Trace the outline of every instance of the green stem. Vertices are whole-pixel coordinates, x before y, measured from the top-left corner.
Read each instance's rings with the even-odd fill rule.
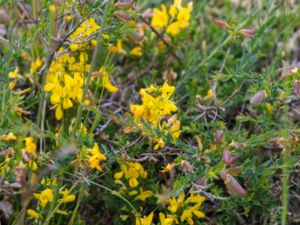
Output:
[[[68,224],[69,225],[73,225],[74,223],[75,217],[76,219],[77,214],[81,201],[82,200],[84,191],[83,184],[81,184],[80,190],[77,201],[75,208],[72,214],[72,216]]]
[[[289,186],[288,188],[289,182],[289,154],[290,156],[289,148],[285,148],[283,151],[283,162],[282,173],[283,171],[282,180],[282,208],[281,221],[281,225],[287,225],[288,206],[288,202],[289,202],[288,198],[289,192]]]
[[[97,183],[90,180],[87,181],[87,182],[99,187],[108,191],[113,195],[114,195],[118,197],[128,204],[134,212],[136,215],[137,213],[137,211],[135,207],[124,197],[117,192],[107,187]]]
[[[82,113],[84,102],[86,98],[87,93],[89,84],[92,76],[92,74],[95,68],[96,63],[96,59],[98,54],[101,43],[104,26],[106,20],[109,7],[109,3],[110,1],[108,0],[106,3],[105,9],[103,17],[100,28],[100,31],[97,38],[97,44],[94,51],[90,68],[86,81],[82,97],[81,102],[78,109],[75,121],[74,126],[72,130],[72,136],[74,135],[79,125]]]
[[[48,215],[43,225],[48,225],[51,219],[56,212],[63,203],[64,202],[60,201],[59,202],[56,206],[51,212],[50,215]],[[76,186],[78,184],[76,183],[70,188],[69,193],[71,193]]]

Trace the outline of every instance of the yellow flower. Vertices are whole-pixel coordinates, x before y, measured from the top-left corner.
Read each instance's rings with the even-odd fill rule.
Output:
[[[40,207],[45,207],[48,203],[53,201],[53,191],[50,189],[48,188],[44,190],[39,194],[34,194],[34,197],[38,200],[40,205],[42,206]]]
[[[177,10],[175,5],[171,5],[169,9],[169,14],[173,17],[175,17],[177,13]]]
[[[176,164],[170,163],[172,164],[168,163],[167,166],[166,166],[161,170],[160,171],[160,172],[165,173],[170,172],[174,169],[175,165]]]
[[[56,11],[56,6],[53,4],[52,3],[49,7],[50,12],[55,13]]]
[[[271,103],[267,103],[266,106],[267,111],[270,113],[272,112],[273,108],[272,104]]]
[[[182,0],[174,0],[174,6],[178,9],[180,9],[182,6]]]
[[[120,90],[119,89],[119,88],[113,85],[111,82],[108,74],[102,66],[99,71],[101,72],[102,76],[102,86],[108,91],[112,93],[114,93]]]
[[[141,89],[140,92],[142,99],[143,105],[130,105],[131,111],[133,112],[134,116],[136,122],[139,122],[142,118],[151,123],[155,125],[165,116],[170,114],[173,112],[177,111],[177,107],[173,102],[169,100],[174,91],[175,87],[171,86],[170,87],[167,83],[163,83],[165,84],[161,87],[150,86],[149,88]]]
[[[179,24],[180,28],[186,28],[189,24],[189,22],[191,14],[191,8],[189,7],[182,8],[184,7],[182,7],[179,11],[177,16],[177,20]]]
[[[16,67],[16,69],[8,73],[8,77],[11,79],[15,79],[20,78],[19,71],[18,67]]]
[[[136,47],[134,48],[130,51],[130,55],[138,57],[142,56],[142,48],[140,47]]]
[[[120,40],[118,40],[116,46],[110,45],[108,47],[108,51],[112,53],[122,54],[126,54],[126,52],[122,47],[122,41]]]
[[[194,221],[192,219],[193,215],[194,215],[199,218],[205,218],[205,216],[203,212],[199,210],[199,207],[202,205],[200,204],[196,204],[196,205],[190,208],[184,210],[181,216],[181,220],[182,222],[187,221],[188,224],[193,225],[194,223]]]
[[[16,136],[11,132],[10,133],[6,135],[2,135],[0,136],[0,140],[7,141],[15,141],[16,140]]]
[[[209,89],[205,97],[203,98],[206,100],[211,99],[214,95],[214,94],[212,89]]]
[[[151,225],[153,218],[153,212],[152,212],[147,216],[142,217],[144,218],[138,217],[136,219],[136,223],[134,224],[139,225]]]
[[[60,191],[60,195],[61,194],[63,195],[62,199],[59,200],[63,203],[67,203],[72,202],[76,199],[76,196],[72,194],[69,194],[69,190],[65,189],[66,190]]]
[[[173,216],[168,215],[167,217],[162,213],[160,211],[159,215],[160,223],[162,225],[172,225],[175,221],[176,223],[176,218]]]
[[[119,167],[121,167],[121,171],[117,172],[114,174],[114,178],[117,180],[119,180],[124,176],[127,181],[128,179],[128,182],[129,186],[133,188],[139,185],[138,179],[139,177],[144,178],[148,177],[147,176],[147,172],[146,172],[141,164],[137,162],[125,162]]]
[[[16,85],[16,81],[11,81],[8,86],[9,89],[12,90],[14,89]]]
[[[172,35],[174,37],[178,35],[180,31],[180,24],[177,20],[176,22],[171,23],[168,27],[166,31],[167,33]]]
[[[28,168],[29,168],[33,171],[37,171],[37,166],[36,162],[35,162],[32,160],[31,159],[28,163]]]
[[[36,211],[32,209],[28,209],[27,211],[27,215],[32,218],[35,218],[36,219],[41,217],[41,215]]]
[[[151,25],[155,28],[157,29],[161,29],[165,28],[168,24],[169,18],[167,10],[165,5],[163,3],[161,6],[162,10],[160,11],[159,9],[155,8],[153,10],[153,17],[151,21]]]
[[[94,145],[92,149],[89,149],[89,153],[88,151],[89,156],[88,156],[87,160],[91,169],[96,169],[101,172],[102,170],[102,169],[99,164],[101,163],[99,162],[106,160],[106,156],[102,153],[101,152],[97,143],[94,143]]]
[[[49,71],[46,78],[46,82],[44,88],[45,92],[50,92],[50,101],[55,107],[55,116],[57,120],[61,120],[63,115],[63,109],[65,110],[73,107],[75,102],[80,103],[82,98],[84,82],[84,73],[89,70],[90,65],[87,63],[88,57],[85,53],[81,53],[78,59],[74,57],[69,54],[65,54],[61,55],[54,60],[51,64]],[[59,52],[60,52],[64,49],[60,49]]]
[[[73,19],[72,15],[69,15],[65,16],[65,19],[69,22]]]
[[[140,187],[140,192],[138,196],[136,196],[135,200],[139,200],[144,201],[148,198],[153,196],[154,194],[153,192],[148,190],[149,191],[143,191],[142,187],[141,189]]]
[[[36,144],[34,142],[32,137],[28,137],[26,138],[25,139],[25,149],[27,153],[34,157],[38,156],[36,154]]]
[[[176,199],[175,197],[171,197],[173,198],[169,200],[169,205],[168,210],[173,213],[176,213],[178,208],[183,204],[185,196],[185,194],[183,191],[182,194]]]
[[[89,37],[95,33],[100,28],[98,24],[95,22],[94,18],[90,18],[90,19],[84,21],[70,36],[71,43],[69,46],[71,51],[76,51],[84,49],[90,45],[95,40],[93,39],[91,40],[87,37]]]
[[[162,138],[159,138],[157,141],[156,145],[154,146],[154,150],[159,150],[157,149],[162,148],[166,145],[165,144]]]
[[[41,69],[41,67],[43,63],[41,59],[39,58],[36,59],[36,60],[31,63],[30,70],[30,74],[34,74],[40,67]]]

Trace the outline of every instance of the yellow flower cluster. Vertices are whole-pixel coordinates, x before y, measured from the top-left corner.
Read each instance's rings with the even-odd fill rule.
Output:
[[[63,113],[63,109],[68,109],[72,107],[75,102],[80,103],[82,98],[84,82],[84,73],[89,70],[90,66],[87,62],[88,58],[87,54],[81,53],[78,58],[78,59],[74,56],[68,54],[64,54],[60,56],[52,62],[47,75],[44,90],[51,93],[50,101],[56,108],[55,112],[55,116],[57,120],[61,120]],[[85,103],[89,104],[88,98]]]
[[[179,219],[182,224],[186,224],[193,225],[194,223],[193,216],[196,216],[198,218],[204,218],[205,216],[203,212],[199,209],[206,198],[204,196],[191,194],[187,199],[185,199],[185,195],[183,192],[177,199],[174,197],[169,200],[168,205],[168,210],[169,210],[171,214],[165,214],[159,211],[159,215],[160,225],[168,225],[179,224]],[[151,225],[153,218],[153,212],[152,212],[147,216],[142,216],[144,217],[138,216],[136,218],[136,225]],[[179,213],[180,217],[177,217]]]
[[[91,169],[96,169],[101,172],[102,170],[102,168],[100,166],[100,162],[106,160],[106,156],[101,152],[97,143],[94,143],[94,145],[92,149],[88,149],[88,154],[87,161]]]
[[[53,193],[52,189],[47,188],[45,189],[40,193],[35,193],[34,196],[39,202],[39,204],[42,206],[40,207],[45,207],[48,203],[53,201]]]
[[[177,111],[177,107],[170,99],[174,92],[175,88],[176,87],[168,85],[168,83],[164,83],[162,87],[153,85],[147,88],[140,90],[140,94],[142,98],[142,105],[130,105],[130,108],[134,116],[134,121],[141,127],[143,131],[143,135],[147,136],[147,133],[142,123],[143,119],[151,124],[152,129],[160,129],[166,137],[169,133],[175,141],[180,135],[180,122],[175,115],[171,117],[168,121],[164,121],[160,127],[160,123],[164,118],[172,113]],[[155,135],[154,139],[156,143],[154,147],[155,151],[156,150],[165,146],[163,139]]]
[[[183,210],[180,218],[181,222],[185,222],[189,224],[189,225],[193,225],[194,223],[193,219],[193,215],[199,218],[204,218],[205,216],[203,212],[199,210],[201,206],[205,199],[205,197],[198,195],[191,194],[188,198],[185,199],[185,196],[184,191],[177,199],[174,197],[171,198],[168,203],[168,209],[173,215],[169,217],[174,219],[174,215],[178,212],[180,207]],[[172,223],[169,224],[173,224],[173,221]],[[175,218],[177,221],[176,217]]]
[[[187,7],[183,7],[182,5],[182,1],[180,0],[174,0],[174,4],[170,6],[168,11],[164,4],[161,5],[161,10],[160,10],[156,8],[153,9],[153,17],[151,21],[151,24],[154,28],[159,29],[166,29],[167,33],[173,36],[177,36],[180,32],[184,28],[188,27],[190,18],[191,17],[191,13],[193,6],[192,2],[189,3]]]
[[[90,39],[91,35],[92,35],[100,28],[98,24],[95,22],[94,18],[90,18],[89,20],[85,20],[70,36],[71,43],[69,46],[71,51],[76,51],[81,50],[87,48],[91,43],[94,47],[96,44],[96,40],[94,39]]]
[[[136,122],[140,123],[142,119],[146,120],[148,122],[154,124],[152,125],[157,125],[163,117],[169,115],[173,112],[177,112],[177,107],[170,99],[176,87],[168,85],[168,83],[164,83],[162,87],[151,85],[150,87],[146,88],[140,90],[140,94],[142,99],[142,105],[135,105],[133,104],[129,106],[134,115],[134,118]]]
[[[47,188],[42,191],[43,192],[38,193],[34,193],[34,197],[38,200],[40,206],[43,208],[45,207],[54,200],[54,194],[52,189],[48,188]],[[76,198],[76,196],[72,194],[69,193],[71,192],[67,189],[61,189],[59,192],[60,196],[61,194],[62,196],[59,200],[58,198],[58,202],[63,203],[68,203],[73,202]],[[27,214],[30,218],[34,218],[36,219],[41,218],[41,214],[37,211],[33,209],[29,209],[27,210]],[[56,212],[59,213],[66,215],[67,213],[64,211],[58,210],[57,208]]]
[[[141,164],[137,162],[131,162],[127,161],[123,163],[122,163],[120,167],[121,169],[120,171],[115,173],[114,176],[115,180],[119,180],[124,176],[127,181],[128,179],[128,182],[129,186],[133,188],[138,186],[139,183],[138,180],[139,177],[144,178],[148,177],[147,176],[147,172],[146,172]]]

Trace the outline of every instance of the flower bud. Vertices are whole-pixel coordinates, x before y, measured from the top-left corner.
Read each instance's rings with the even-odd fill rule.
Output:
[[[267,95],[266,91],[264,90],[260,90],[262,91],[258,91],[252,98],[251,96],[250,102],[251,104],[256,105],[263,101],[263,100]]]
[[[300,80],[296,80],[293,86],[293,91],[296,96],[300,95]]]
[[[181,166],[183,170],[183,171],[187,172],[191,172],[189,173],[193,172],[194,168],[188,161],[184,160],[181,161]]]
[[[230,29],[230,28],[229,24],[225,21],[216,19],[213,19],[213,22],[218,26],[224,29]]]
[[[230,162],[230,154],[229,150],[225,149],[222,153],[222,160],[225,164],[229,164]]]
[[[256,32],[254,29],[243,29],[238,32],[238,33],[247,37],[253,37]]]
[[[222,144],[222,141],[224,134],[225,133],[221,130],[217,130],[215,136],[215,144],[219,146]]]

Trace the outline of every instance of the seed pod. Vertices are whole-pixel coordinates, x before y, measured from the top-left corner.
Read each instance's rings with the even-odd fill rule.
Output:
[[[127,14],[123,12],[120,12],[116,13],[113,15],[124,21],[130,21],[131,19],[131,17]]]
[[[174,82],[177,78],[177,74],[178,73],[174,72],[173,68],[171,68],[170,71],[169,77],[170,75],[170,80],[174,80]]]
[[[22,186],[23,187],[24,187],[26,183],[25,168],[25,164],[24,166],[23,162],[18,162],[20,163],[16,166],[15,171],[16,178],[16,182]]]
[[[247,37],[253,37],[256,32],[254,29],[243,29],[238,32],[238,33]]]
[[[216,19],[211,20],[218,26],[224,29],[228,29],[229,30],[230,29],[230,25],[225,21]]]
[[[300,95],[300,80],[296,80],[293,86],[293,91],[296,96]]]
[[[0,10],[0,23],[3,24],[8,24],[9,22],[9,18],[6,13],[2,10]]]
[[[133,0],[118,0],[117,5],[119,8],[126,9],[130,9],[133,5]]]
[[[223,180],[225,185],[230,193],[234,194],[240,197],[242,197],[246,195],[246,191],[244,189],[235,178],[228,173],[227,173],[225,169],[222,169],[220,173],[220,175]]]
[[[250,100],[250,103],[254,105],[256,105],[263,101],[263,100],[267,95],[266,91],[264,90],[260,90],[262,91],[258,91]]]
[[[225,133],[221,130],[217,130],[215,136],[215,144],[219,146],[222,145],[222,141],[224,134]]]

